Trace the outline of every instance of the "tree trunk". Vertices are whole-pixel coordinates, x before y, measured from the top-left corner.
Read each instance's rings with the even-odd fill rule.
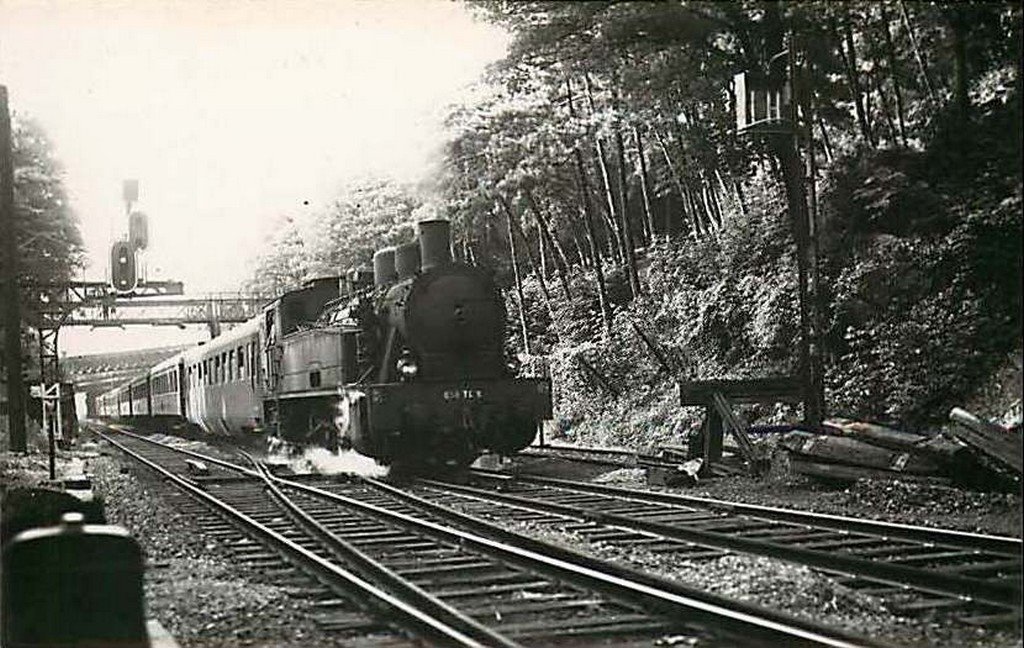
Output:
[[[734,181],[733,184],[737,200],[739,204],[741,212],[745,218],[749,217],[749,210],[743,190],[741,181]]]
[[[648,240],[652,245],[655,240],[655,233],[654,220],[650,202],[650,193],[648,183],[648,176],[644,151],[638,126],[634,125],[633,128],[634,139],[637,147],[637,154],[643,204]]]
[[[848,14],[842,21],[842,33],[841,36],[834,22],[832,26],[847,76],[847,80],[857,119],[862,135],[873,149],[876,145],[867,110],[863,103],[864,97],[858,77],[856,52],[853,37],[852,22]]]
[[[883,37],[886,45],[886,55],[888,63],[890,80],[893,86],[896,105],[896,110],[900,136],[903,148],[908,145],[905,118],[905,112],[902,91],[899,81],[899,70],[895,47],[890,28],[890,20],[884,4],[880,4]]]
[[[705,172],[701,171],[700,175],[701,191],[702,200],[706,206],[712,224],[716,230],[721,229],[722,221],[721,210],[718,202],[718,198],[713,183],[707,177]]]
[[[523,230],[518,218],[513,211],[509,202],[504,196],[499,196],[499,200],[505,211],[511,230],[518,234],[523,243],[531,269],[538,277],[542,293],[550,310],[550,294],[543,276],[541,268],[529,245],[529,241],[526,234]]]
[[[639,278],[631,225],[629,221],[627,176],[625,168],[625,157],[624,144],[620,129],[617,126],[615,134],[615,141],[617,149],[619,172],[618,182],[619,194],[619,207],[626,255],[625,255],[632,291],[635,296],[643,293]]]
[[[706,235],[710,234],[712,230],[710,219],[707,214],[706,207],[703,203],[698,193],[696,193],[691,184],[687,179],[683,179],[683,185],[686,191],[686,196],[695,220],[698,224],[702,233]]]
[[[700,227],[705,234],[712,234],[714,226],[707,207],[700,192],[694,189],[690,181],[695,175],[700,179],[699,169],[686,153],[683,143],[685,139],[685,134],[677,121],[672,121],[683,160],[686,165],[685,169],[690,169],[688,178],[684,173],[682,181],[688,193],[688,198],[694,214],[700,223]],[[697,167],[698,173],[694,174],[692,169]],[[684,117],[688,117],[683,110]]]
[[[663,138],[657,129],[653,130],[657,142],[672,176],[672,177],[685,209],[686,193],[681,178],[671,158]],[[691,221],[691,233],[694,239],[700,238],[700,229],[696,214],[689,214]]]
[[[969,82],[969,71],[967,61],[967,40],[970,29],[969,18],[965,7],[954,5],[947,9],[948,15],[954,38],[954,96],[960,125],[965,128],[968,126],[970,114],[970,99],[968,90]]]
[[[622,265],[625,255],[625,248],[620,230],[619,221],[611,190],[604,153],[603,146],[599,138],[595,138],[595,157],[597,162],[599,175],[602,182],[604,201],[602,212],[604,219],[605,226],[608,232],[607,241],[609,248],[609,256],[618,264]]]
[[[499,197],[499,202],[505,209],[506,214],[507,230],[509,250],[513,271],[515,286],[518,298],[519,312],[519,317],[525,354],[531,354],[530,350],[525,308],[525,302],[521,279],[519,270],[515,240],[513,233],[512,216],[511,212],[503,197]]]
[[[938,107],[938,102],[935,89],[922,56],[906,5],[904,0],[899,0],[899,4],[902,18],[918,65],[920,74],[933,107]]]
[[[589,258],[585,252],[586,246],[581,244],[580,241],[579,236],[575,228],[572,228],[571,233],[573,244],[577,254],[581,267],[588,268],[592,265]]]
[[[827,159],[830,164],[833,162],[834,158],[832,146],[827,132],[825,122],[819,113],[816,120],[818,124],[821,135],[821,139],[824,151]]]
[[[585,216],[584,220],[591,253],[594,262],[595,278],[605,335],[611,337],[612,315],[607,295],[605,282],[592,214],[593,207],[590,201],[590,193],[581,150],[578,143],[573,150]],[[571,81],[566,76],[567,97],[570,119],[575,119],[575,110],[573,105]]]
[[[594,138],[596,159],[602,183],[610,235],[614,240],[616,261],[620,263],[626,263],[627,255],[624,234],[622,230],[620,214],[614,199],[603,141],[599,135],[595,134]],[[588,74],[584,74],[584,81],[585,90],[591,115],[596,114],[596,108]]]
[[[535,224],[537,231],[537,240],[539,260],[539,268],[542,279],[546,282],[549,277],[549,266],[547,250],[545,242],[545,238],[542,234],[539,226]]]
[[[556,237],[550,228],[550,222],[541,210],[531,191],[527,189],[524,193],[528,204],[537,224],[541,236],[547,243],[550,248],[554,251],[553,258],[563,291],[567,299],[571,298],[571,293],[568,281],[568,268],[569,264],[564,252]]]
[[[894,120],[884,96],[880,76],[876,67],[869,76],[870,80],[874,82],[875,91],[878,97],[880,109],[890,135],[890,141],[894,144],[899,144],[899,134]]]

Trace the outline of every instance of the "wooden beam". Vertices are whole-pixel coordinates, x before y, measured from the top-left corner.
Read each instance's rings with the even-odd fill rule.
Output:
[[[753,464],[756,458],[754,447],[746,433],[745,428],[735,413],[733,404],[720,392],[714,392],[713,397],[713,403],[715,411],[720,417],[725,426],[731,433],[736,442],[739,449],[745,460]]]
[[[1002,467],[1011,471],[1019,477],[1022,473],[1022,440],[1020,434],[1013,434],[999,426],[979,418],[961,408],[952,408],[949,417],[955,425],[949,430],[954,436],[996,462]]]
[[[745,379],[723,379],[688,381],[679,381],[680,404],[684,406],[711,406],[713,402],[713,395],[717,392],[733,402],[787,402],[798,403],[802,402],[802,388],[799,379],[791,376],[780,376],[767,378]]]
[[[806,459],[793,457],[790,461],[790,470],[799,474],[838,481],[851,482],[861,479],[878,479],[910,481],[921,483],[948,486],[953,482],[949,479],[942,477],[911,475],[901,472],[857,466],[851,466],[811,461]]]

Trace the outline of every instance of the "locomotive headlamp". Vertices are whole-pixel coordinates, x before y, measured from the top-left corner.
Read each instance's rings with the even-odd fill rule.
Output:
[[[418,373],[419,369],[415,361],[408,357],[401,357],[395,366],[402,377],[408,379],[414,378]]]

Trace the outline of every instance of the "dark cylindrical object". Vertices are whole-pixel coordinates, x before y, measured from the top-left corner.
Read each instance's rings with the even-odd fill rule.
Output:
[[[15,537],[3,550],[3,616],[2,643],[5,647],[78,646],[117,646],[125,648],[143,648],[149,645],[145,624],[143,601],[143,563],[139,546],[123,528],[104,525],[84,525],[81,513],[67,513],[61,526],[27,530]]]
[[[423,272],[436,267],[451,264],[452,258],[450,248],[450,224],[448,220],[437,219],[418,222],[416,227],[421,253],[421,265]]]
[[[399,281],[413,277],[420,270],[421,258],[421,251],[418,242],[410,242],[399,245],[395,249],[395,266]]]
[[[373,257],[374,285],[379,287],[391,284],[397,279],[397,275],[395,267],[395,248],[391,247],[387,247],[377,251]]]

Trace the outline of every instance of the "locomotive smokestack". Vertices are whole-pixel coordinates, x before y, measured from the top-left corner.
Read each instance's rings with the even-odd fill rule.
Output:
[[[418,222],[416,226],[420,249],[422,270],[426,271],[434,267],[448,265],[452,260],[450,248],[450,225],[448,220],[437,219]]]
[[[419,245],[415,242],[410,242],[399,245],[395,249],[395,267],[399,281],[413,277],[420,269],[421,253]]]
[[[395,266],[395,247],[387,247],[375,252],[373,259],[373,263],[374,285],[378,287],[387,285],[393,283],[397,278]]]

